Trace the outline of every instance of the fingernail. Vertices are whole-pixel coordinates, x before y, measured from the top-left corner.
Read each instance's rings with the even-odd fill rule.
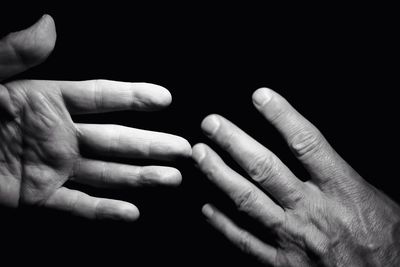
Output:
[[[203,121],[202,128],[206,133],[206,134],[211,135],[216,134],[214,133],[218,130],[220,123],[218,119],[215,115],[212,115],[208,117]]]
[[[203,206],[202,209],[202,213],[207,217],[211,217],[213,215],[214,211],[212,207],[210,206],[212,205],[207,204]]]
[[[206,154],[205,149],[203,145],[197,145],[193,148],[192,155],[193,159],[198,163],[199,163],[204,159]]]
[[[255,92],[253,95],[253,102],[258,106],[263,106],[270,101],[271,97],[271,93],[269,89],[265,88],[261,88],[256,91]]]

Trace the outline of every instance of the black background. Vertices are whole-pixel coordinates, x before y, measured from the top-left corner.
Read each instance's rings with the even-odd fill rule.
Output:
[[[307,175],[291,154],[278,134],[256,111],[251,102],[252,91],[263,86],[273,88],[284,96],[305,116],[317,125],[337,151],[366,179],[399,201],[397,183],[397,137],[398,43],[398,28],[390,7],[364,6],[345,6],[289,5],[277,7],[270,5],[251,6],[233,5],[161,5],[156,3],[145,6],[132,3],[127,7],[111,2],[106,5],[81,6],[76,4],[28,7],[24,5],[11,8],[1,7],[0,34],[22,29],[33,23],[44,13],[52,15],[56,22],[58,37],[55,51],[44,64],[16,78],[67,80],[105,79],[127,81],[144,81],[159,84],[169,89],[173,96],[173,104],[165,111],[154,113],[122,112],[92,116],[74,117],[75,121],[119,124],[134,127],[173,133],[187,138],[191,144],[205,142],[212,145],[200,131],[200,122],[207,114],[218,113],[230,119],[277,154],[301,179],[307,179]],[[183,173],[183,185],[177,188],[128,189],[121,191],[77,187],[93,195],[124,199],[137,205],[141,212],[141,219],[134,224],[89,221],[50,211],[12,210],[1,210],[0,253],[2,258],[9,256],[17,262],[26,260],[38,264],[63,262],[101,264],[116,266],[142,266],[171,265],[175,266],[244,264],[249,266],[257,263],[231,245],[205,222],[200,211],[204,203],[211,202],[235,218],[240,225],[247,224],[246,218],[236,213],[232,204],[189,162],[174,163]],[[225,153],[221,152],[227,162],[239,170]]]

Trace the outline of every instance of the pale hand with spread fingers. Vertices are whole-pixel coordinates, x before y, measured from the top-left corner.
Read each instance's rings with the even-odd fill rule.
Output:
[[[120,110],[131,110],[146,111],[160,109],[169,105],[171,101],[171,94],[163,87],[145,83],[128,83],[100,80],[76,82],[58,81],[21,80],[0,84],[0,206],[17,207],[21,205],[34,205],[67,211],[77,215],[93,219],[115,219],[131,221],[138,218],[140,212],[133,204],[117,200],[92,197],[80,191],[69,189],[63,185],[69,180],[80,183],[103,187],[157,185],[178,185],[181,181],[181,174],[176,168],[161,166],[136,166],[87,158],[82,155],[82,149],[87,149],[96,154],[112,157],[122,157],[136,159],[172,160],[181,157],[191,157],[191,147],[185,139],[173,135],[136,129],[115,125],[78,124],[73,122],[70,114],[95,113]],[[0,81],[40,63],[49,55],[54,46],[56,35],[54,22],[50,16],[43,16],[40,21],[27,30],[11,34],[0,41]]]
[[[254,182],[259,184],[261,189],[226,165],[220,157],[210,148],[204,144],[197,144],[193,149],[193,158],[202,172],[214,183],[230,196],[239,209],[261,223],[275,238],[274,242],[265,241],[239,226],[217,209],[209,204],[203,205],[203,212],[209,222],[232,242],[246,252],[251,254],[269,266],[400,266],[400,207],[385,195],[367,182],[340,157],[316,128],[296,111],[283,97],[270,89],[262,88],[253,93],[253,101],[256,108],[282,135],[297,158],[304,164],[311,178],[305,182],[299,179],[270,151],[226,119],[218,115],[210,115],[202,123],[202,128],[208,136],[230,154],[248,174]]]

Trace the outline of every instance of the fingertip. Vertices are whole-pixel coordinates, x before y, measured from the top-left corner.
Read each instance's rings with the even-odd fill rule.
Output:
[[[52,16],[48,14],[44,14],[33,26],[33,27],[37,27],[48,28],[55,29],[55,22]]]
[[[203,120],[201,124],[201,128],[207,135],[211,136],[215,134],[218,130],[220,125],[220,116],[216,114],[211,114],[206,117]]]
[[[54,20],[51,15],[45,14],[33,25],[30,29],[33,35],[32,42],[34,42],[33,45],[37,46],[36,48],[44,55],[49,54],[54,48],[57,36],[56,32],[56,28]]]
[[[173,186],[179,186],[182,182],[182,177],[181,173],[178,169],[172,168],[166,168],[164,175],[164,179],[163,180],[166,185]]]
[[[54,19],[49,14],[48,16],[47,14],[43,16],[41,21],[42,21],[40,28],[39,40],[43,48],[46,53],[50,53],[54,48],[56,42],[57,36],[56,27]]]
[[[182,176],[179,170],[175,168],[171,167],[161,166],[145,166],[147,167],[142,167],[140,172],[141,176],[142,185],[159,186],[159,185],[164,186],[170,186],[174,187],[180,185],[182,181]],[[133,186],[137,186],[137,183],[133,183]]]
[[[134,86],[136,90],[134,92],[134,108],[139,110],[146,111],[153,111],[161,109],[167,107],[171,104],[172,100],[172,96],[170,92],[165,88],[159,85],[148,83],[135,83]]]
[[[125,203],[119,208],[119,212],[121,215],[121,219],[126,221],[131,222],[138,220],[140,216],[140,213],[137,207],[134,205],[130,203]]]
[[[39,21],[43,20],[46,21],[52,21],[54,24],[54,20],[52,16],[46,13],[44,14],[43,14],[41,18],[40,17]]]
[[[164,150],[164,152],[167,152],[175,158],[190,158],[192,154],[192,148],[189,142],[184,138],[179,136],[171,135],[172,137],[168,146],[169,147],[159,147],[158,150]]]
[[[262,107],[268,103],[271,100],[273,92],[271,89],[263,87],[264,88],[260,88],[255,91],[252,96],[253,103],[254,103],[256,107]]]
[[[196,163],[200,164],[202,162],[206,155],[206,145],[201,143],[197,144],[192,148],[192,158]]]
[[[213,213],[214,215],[214,210],[212,206],[211,205],[207,203],[208,204],[203,205],[202,210],[203,215],[209,218],[212,217]]]
[[[56,40],[56,30],[55,23],[53,19],[50,15],[45,14],[34,24],[28,28],[24,30],[14,33],[10,35],[10,41],[18,51],[18,52],[24,60],[28,66],[33,66],[38,64],[44,61],[50,54],[53,50],[55,46]]]
[[[128,202],[117,200],[106,200],[101,206],[97,208],[97,218],[102,219],[108,220],[123,221],[132,222],[137,220],[140,216],[140,212],[136,206]]]
[[[158,85],[153,85],[156,86],[158,91],[159,91],[158,95],[159,96],[155,98],[155,104],[160,107],[165,107],[169,106],[172,102],[172,97],[171,93],[167,89],[163,87]]]

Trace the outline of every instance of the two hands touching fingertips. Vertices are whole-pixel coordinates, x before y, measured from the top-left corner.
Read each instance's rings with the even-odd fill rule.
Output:
[[[0,84],[0,206],[16,207],[23,205],[47,207],[60,210],[91,219],[112,219],[133,221],[139,218],[139,209],[129,202],[92,196],[65,186],[68,181],[96,187],[137,187],[149,185],[175,186],[181,184],[182,176],[178,169],[165,165],[179,158],[192,158],[198,168],[210,182],[221,189],[234,203],[241,212],[260,223],[274,238],[274,242],[263,241],[258,235],[238,225],[221,210],[210,204],[203,205],[202,211],[208,222],[239,248],[269,266],[392,266],[400,264],[400,209],[398,205],[366,181],[340,157],[316,127],[299,113],[281,95],[270,89],[262,88],[255,91],[252,98],[254,108],[280,133],[295,157],[301,162],[309,173],[309,177],[298,177],[271,151],[227,119],[217,114],[207,116],[200,125],[205,135],[231,156],[246,173],[247,178],[227,165],[212,148],[204,144],[196,144],[192,149],[187,140],[179,136],[116,125],[74,123],[72,115],[98,113],[123,110],[154,111],[167,107],[172,101],[171,94],[163,87],[147,83],[131,83],[103,80],[94,80],[77,82],[65,81],[15,80]],[[7,36],[0,41],[0,82],[43,62],[54,48],[56,37],[54,21],[47,15],[30,28]],[[158,160],[166,164],[143,166],[112,162],[113,157],[137,160]],[[107,156],[110,161],[91,158],[84,154],[83,150],[90,150],[94,155]]]

